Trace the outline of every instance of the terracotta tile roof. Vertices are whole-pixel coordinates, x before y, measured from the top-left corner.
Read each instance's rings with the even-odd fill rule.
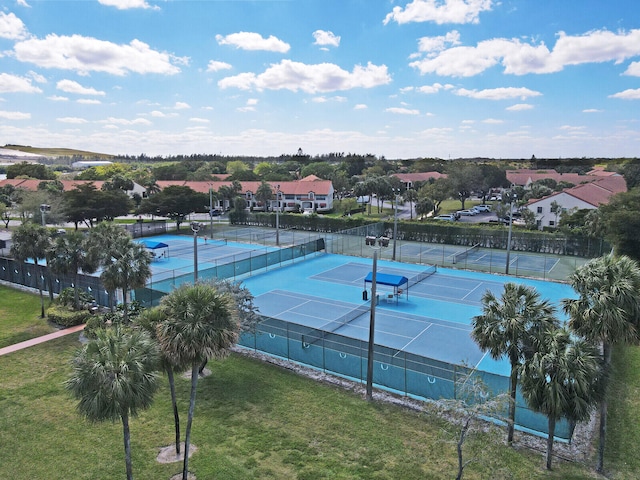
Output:
[[[268,182],[275,194],[276,189],[276,185],[280,185],[280,191],[286,195],[300,195],[308,193],[312,191],[317,195],[328,195],[332,193],[332,182],[329,180],[313,179],[307,178],[297,181],[276,181]],[[188,186],[197,192],[208,193],[210,187],[217,192],[221,186],[229,186],[233,183],[230,181],[157,181],[158,186],[162,189],[172,185]],[[262,183],[259,181],[241,181],[242,188],[241,193],[245,193],[248,191],[255,193]]]
[[[546,200],[562,193],[570,195],[596,208],[600,205],[607,204],[612,196],[618,193],[627,191],[626,182],[622,176],[606,176],[596,178],[594,181],[563,190],[562,192],[556,192],[544,198]],[[532,205],[543,199],[534,199],[529,201],[527,205]]]

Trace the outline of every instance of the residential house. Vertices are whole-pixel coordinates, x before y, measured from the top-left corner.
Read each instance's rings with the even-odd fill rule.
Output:
[[[612,196],[627,190],[624,178],[618,175],[612,176],[601,176],[588,183],[584,183],[540,199],[535,199],[528,202],[526,207],[536,215],[536,222],[539,229],[546,227],[556,227],[562,212],[585,209],[597,209],[600,205],[607,204]],[[557,213],[552,212],[554,202],[558,204],[560,209]]]
[[[403,184],[406,189],[412,189],[417,182],[426,182],[432,179],[446,178],[448,176],[442,173],[433,171],[433,172],[400,173],[391,174],[391,176],[398,178]]]

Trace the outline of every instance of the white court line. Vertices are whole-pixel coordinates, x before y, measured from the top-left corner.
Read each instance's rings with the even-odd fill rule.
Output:
[[[407,347],[413,342],[417,340],[420,336],[433,326],[433,323],[431,323],[426,327],[418,334],[412,338],[412,340],[404,345],[397,353],[393,355],[393,358],[396,358],[400,353],[404,352]]]
[[[462,300],[466,300],[466,298],[478,289],[483,285],[483,282],[481,282],[474,288],[464,296],[463,295]]]

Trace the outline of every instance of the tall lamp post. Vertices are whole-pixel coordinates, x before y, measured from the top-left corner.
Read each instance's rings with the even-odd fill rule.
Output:
[[[198,280],[198,255],[197,240],[197,236],[202,224],[195,222],[191,222],[190,226],[193,232],[194,244],[194,285]]]
[[[211,184],[209,184],[209,205],[210,227],[210,238],[214,239],[213,238],[214,234],[213,225],[213,189]]]
[[[398,205],[399,189],[394,189],[395,200],[394,213],[394,218],[393,239],[393,243],[392,260],[395,261],[396,259],[397,234],[397,215]]]
[[[511,244],[512,232],[513,210],[513,203],[517,196],[512,190],[509,195],[510,195],[509,221],[508,236],[507,244],[506,261],[505,274],[509,275],[510,257]]]
[[[388,246],[389,239],[385,237],[376,238],[368,235],[365,239],[365,243],[373,249],[373,262],[372,271],[370,315],[369,334],[367,360],[366,391],[366,400],[373,400],[373,381],[374,359],[375,327],[375,317],[377,294],[376,295],[377,285],[377,269],[378,251],[382,248]],[[376,242],[378,246],[376,248]]]
[[[276,185],[276,246],[280,246],[279,231],[279,221],[280,199],[280,184]]]

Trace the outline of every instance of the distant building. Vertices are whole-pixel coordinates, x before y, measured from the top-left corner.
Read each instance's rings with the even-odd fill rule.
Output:
[[[616,175],[612,176],[601,176],[588,183],[584,183],[540,199],[531,200],[525,207],[535,214],[538,228],[551,227],[555,228],[562,212],[585,209],[595,209],[602,205],[607,204],[612,196],[627,190],[626,183],[622,176]],[[554,201],[558,204],[561,210],[557,215],[551,211]]]
[[[406,189],[414,188],[415,183],[420,182],[426,182],[432,179],[447,178],[447,175],[439,172],[432,172],[402,173],[392,174],[391,176],[398,178],[403,184]]]

